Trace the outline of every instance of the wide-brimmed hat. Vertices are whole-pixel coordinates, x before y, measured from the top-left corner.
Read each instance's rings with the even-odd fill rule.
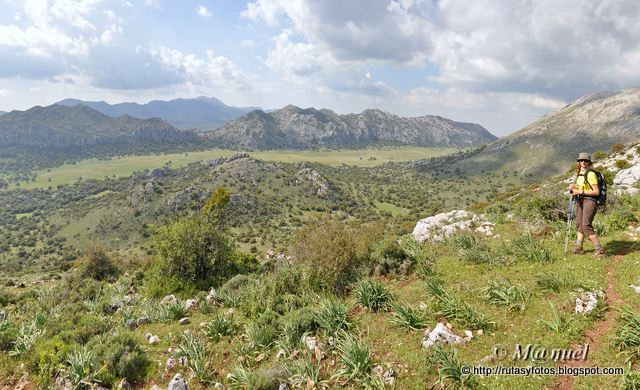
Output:
[[[586,160],[591,162],[591,157],[588,153],[584,152],[581,152],[576,160],[578,161],[582,160]]]

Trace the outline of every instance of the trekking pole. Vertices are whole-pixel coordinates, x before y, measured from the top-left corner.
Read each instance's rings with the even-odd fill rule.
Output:
[[[575,198],[573,194],[571,193],[569,205],[569,210],[567,223],[566,234],[565,243],[564,247],[563,258],[566,258],[570,236],[572,223],[574,218],[574,208]]]

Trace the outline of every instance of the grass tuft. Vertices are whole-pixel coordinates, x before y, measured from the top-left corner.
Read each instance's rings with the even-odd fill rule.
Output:
[[[515,310],[524,311],[527,303],[531,295],[530,292],[523,287],[514,286],[510,281],[506,280],[491,280],[488,285],[483,291],[485,298],[492,304],[500,306],[506,306],[510,310]]]
[[[392,294],[386,286],[382,282],[375,280],[366,280],[357,284],[354,290],[355,295],[359,303],[366,308],[377,312],[380,311],[387,311],[389,307],[389,304],[393,298]]]

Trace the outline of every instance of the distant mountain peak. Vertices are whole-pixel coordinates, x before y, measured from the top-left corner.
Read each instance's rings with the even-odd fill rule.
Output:
[[[108,116],[117,117],[124,115],[142,119],[161,118],[177,127],[185,129],[196,129],[209,130],[220,126],[226,122],[241,116],[257,107],[239,107],[227,106],[221,101],[213,97],[200,96],[195,98],[180,98],[167,101],[159,100],[154,100],[144,104],[126,102],[113,105],[103,101],[96,102],[73,99],[64,99],[55,104],[66,106],[72,106],[80,104],[90,107]]]
[[[456,122],[451,120],[430,116],[415,118],[405,118],[377,109],[369,109],[357,114],[340,115],[328,109],[302,108],[291,104],[268,113],[257,110],[249,113],[208,134],[208,137],[222,145],[252,149],[268,149],[291,148],[300,149],[320,147],[360,147],[379,144],[464,147],[474,146],[497,139],[480,125]]]

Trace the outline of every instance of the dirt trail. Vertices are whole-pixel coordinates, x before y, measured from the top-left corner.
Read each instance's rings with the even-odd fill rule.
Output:
[[[613,260],[607,271],[606,282],[606,299],[610,309],[607,311],[603,320],[596,323],[594,327],[588,330],[585,335],[585,343],[589,343],[589,356],[594,356],[602,346],[603,342],[603,336],[611,330],[615,322],[615,310],[620,304],[621,300],[615,288],[616,284],[616,276],[617,268],[624,255],[620,254],[614,256]],[[573,389],[574,381],[574,376],[559,376],[554,389]],[[582,367],[594,364],[587,361],[567,361],[565,365],[571,367]]]

